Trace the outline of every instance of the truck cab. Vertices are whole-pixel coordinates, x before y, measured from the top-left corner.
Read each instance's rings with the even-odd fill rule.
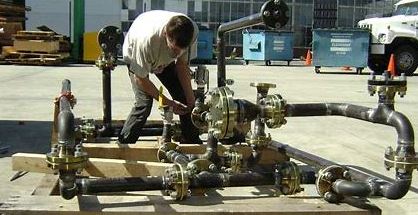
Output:
[[[417,68],[418,64],[418,0],[402,0],[395,4],[395,9],[391,17],[370,18],[359,21],[358,25],[359,27],[369,29],[371,34],[370,49],[368,64],[369,68],[379,75],[387,68],[391,54],[394,54],[395,60],[396,72],[399,74],[405,73],[407,75],[412,75]]]

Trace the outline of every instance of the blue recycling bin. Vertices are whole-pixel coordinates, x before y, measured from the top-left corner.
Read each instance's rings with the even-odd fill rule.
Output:
[[[312,62],[315,67],[315,72],[319,73],[321,67],[355,67],[358,74],[360,74],[367,66],[370,38],[370,34],[368,30],[360,29],[313,29],[312,56],[313,54]]]
[[[199,31],[197,45],[197,56],[196,60],[208,61],[213,59],[213,35],[214,35],[212,30],[204,29],[200,29]]]
[[[293,58],[293,45],[294,41],[292,32],[275,31],[263,30],[251,30],[247,29],[242,32],[243,36],[243,58],[247,65],[251,61],[265,61],[265,66],[271,65],[271,61],[287,61],[288,65]]]

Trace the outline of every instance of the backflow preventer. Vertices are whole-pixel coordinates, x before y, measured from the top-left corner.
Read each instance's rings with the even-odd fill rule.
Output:
[[[385,73],[381,76],[372,75],[368,81],[368,88],[371,95],[377,94],[379,98],[377,107],[373,108],[343,103],[325,103],[289,104],[280,94],[269,94],[269,89],[274,88],[276,84],[268,83],[250,83],[256,93],[255,102],[234,98],[234,91],[225,85],[229,82],[225,76],[224,33],[262,23],[273,28],[284,26],[288,20],[286,4],[281,0],[267,1],[259,13],[220,25],[218,32],[218,87],[206,93],[204,85],[208,86],[208,71],[203,65],[196,69],[194,76],[197,86],[195,107],[192,112],[192,121],[202,132],[207,133],[206,151],[202,154],[186,154],[179,149],[179,145],[173,142],[172,110],[168,107],[160,106],[164,120],[163,134],[160,140],[161,145],[157,156],[160,161],[174,164],[166,172],[164,176],[84,179],[75,180],[75,174],[86,162],[86,155],[70,141],[74,134],[64,129],[58,139],[59,154],[55,148],[47,156],[48,163],[54,169],[58,169],[62,177],[62,195],[68,199],[77,194],[95,194],[103,192],[158,190],[166,190],[169,195],[178,200],[186,199],[190,189],[233,186],[274,185],[281,194],[290,195],[302,191],[302,184],[315,183],[318,193],[328,202],[339,202],[348,197],[360,197],[381,196],[390,199],[400,199],[407,193],[411,183],[413,171],[418,168],[418,161],[414,146],[414,133],[411,123],[405,115],[395,110],[394,101],[396,93],[403,97],[406,93],[406,76],[392,77]],[[295,117],[329,116],[336,115],[394,127],[398,136],[396,148],[388,147],[384,155],[384,163],[387,169],[395,168],[395,179],[391,182],[375,176],[371,176],[350,167],[338,164],[273,140],[265,130],[266,128],[277,129],[286,124],[286,118]],[[276,163],[263,163],[261,157],[267,150],[274,151],[285,156],[286,159]],[[72,123],[73,118],[58,118],[60,126]],[[219,144],[232,146],[222,154],[219,154]],[[290,158],[303,162],[312,168],[305,168],[289,160]],[[249,152],[244,156],[243,147]]]

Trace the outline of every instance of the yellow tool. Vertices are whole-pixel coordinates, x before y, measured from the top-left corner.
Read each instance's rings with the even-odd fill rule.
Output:
[[[164,101],[163,96],[163,88],[164,87],[160,86],[159,91],[158,102],[159,100],[159,109],[161,109],[166,107],[168,106],[164,104],[163,99]]]

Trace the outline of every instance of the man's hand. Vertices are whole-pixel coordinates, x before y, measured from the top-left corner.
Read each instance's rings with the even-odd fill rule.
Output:
[[[183,115],[189,112],[188,107],[184,104],[178,101],[174,100],[173,99],[170,105],[173,109],[173,111],[174,113],[179,115]]]

